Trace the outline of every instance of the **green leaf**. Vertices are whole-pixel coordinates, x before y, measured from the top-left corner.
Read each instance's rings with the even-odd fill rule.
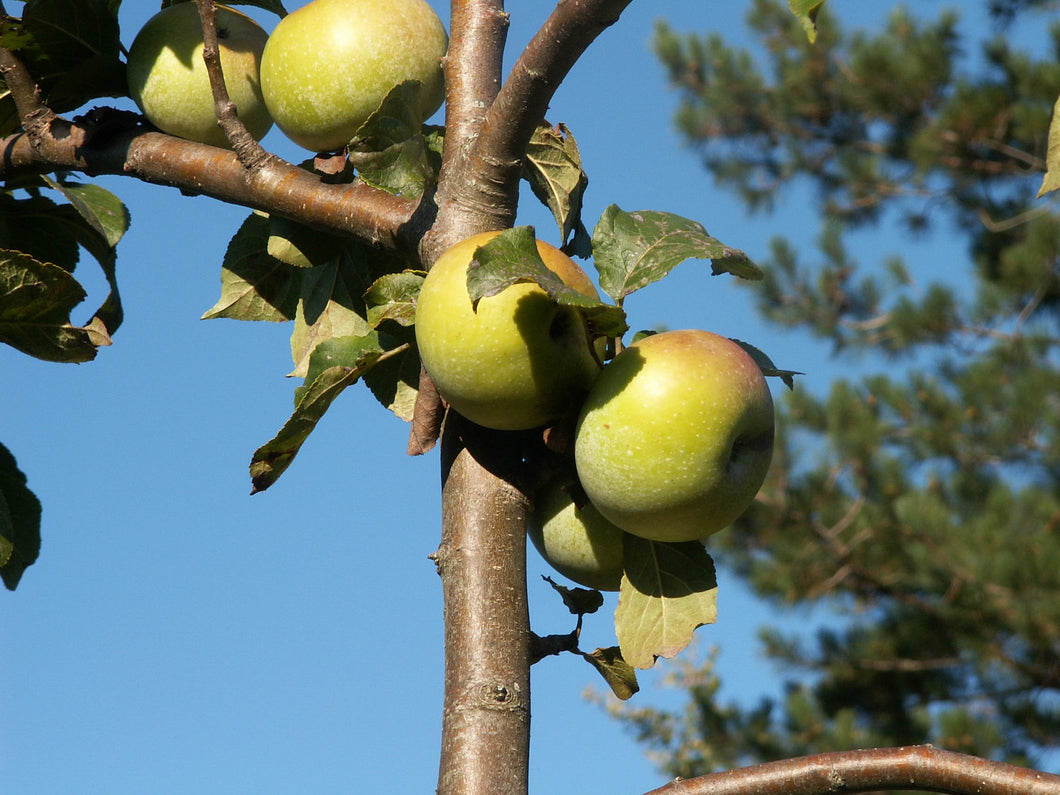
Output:
[[[367,309],[367,319],[370,326],[376,329],[383,321],[390,320],[404,326],[411,326],[415,323],[416,300],[426,274],[422,271],[414,270],[406,270],[399,273],[385,274],[374,282],[365,294]]]
[[[309,268],[319,264],[324,264],[338,256],[348,243],[346,239],[311,228],[303,224],[280,217],[270,217],[267,254],[291,266],[302,268]]]
[[[789,389],[794,389],[794,376],[805,374],[799,371],[785,370],[777,368],[769,357],[757,347],[737,339],[731,340],[738,344],[754,359],[766,377],[779,377]]]
[[[621,650],[618,646],[607,648],[598,648],[591,653],[580,652],[581,656],[599,672],[617,697],[622,700],[629,700],[639,689],[635,669],[623,659]]]
[[[603,596],[600,591],[594,589],[574,588],[555,583],[549,576],[543,576],[544,580],[558,593],[571,614],[578,616],[595,613],[603,604]]]
[[[80,183],[56,180],[46,176],[42,176],[48,186],[61,193],[87,223],[111,249],[115,248],[129,228],[130,220],[128,209],[119,198],[109,191],[93,183]]]
[[[121,49],[116,8],[110,0],[32,0],[26,4],[21,20],[6,18],[0,19],[0,44],[12,46],[37,80],[43,99],[50,108],[60,113],[73,110],[96,98],[125,96],[127,92],[125,69],[120,57]]]
[[[554,273],[546,267],[537,250],[533,227],[516,227],[504,231],[477,249],[474,259],[469,266],[467,279],[469,294],[474,306],[483,297],[495,295],[517,282],[535,282],[558,304],[575,307],[580,311],[588,326],[591,337],[609,336],[618,338],[627,330],[623,309],[585,295],[568,286]]]
[[[543,121],[536,129],[530,140],[522,176],[529,184],[535,196],[553,213],[558,225],[561,239],[565,244],[573,231],[580,250],[573,252],[581,256],[591,255],[588,234],[581,222],[581,212],[583,196],[588,183],[576,141],[566,126],[562,124],[555,128]]]
[[[1037,195],[1038,199],[1060,187],[1060,98],[1058,98],[1054,106],[1052,118],[1049,126],[1047,155],[1046,160],[1046,172]]]
[[[793,13],[799,20],[806,32],[808,38],[811,43],[815,41],[817,32],[816,24],[816,20],[819,13],[824,4],[824,0],[789,0],[789,7]]]
[[[616,632],[624,658],[634,667],[645,669],[652,667],[657,657],[671,658],[688,646],[697,627],[715,622],[717,617],[717,585],[714,564],[701,542],[666,543],[654,542],[627,534],[624,541],[625,572],[622,581],[615,616]]]
[[[113,194],[100,186],[89,183],[74,183],[56,180],[43,175],[44,183],[61,193],[70,203],[87,226],[85,233],[78,236],[78,241],[96,259],[102,270],[109,286],[108,296],[94,315],[94,322],[102,323],[110,335],[117,330],[123,319],[123,310],[116,276],[117,246],[129,226],[129,213],[124,204]]]
[[[253,493],[263,491],[273,484],[289,466],[306,440],[332,403],[344,389],[357,381],[382,353],[377,335],[372,333],[367,336],[330,340],[319,345],[313,355],[309,368],[312,374],[306,380],[306,386],[299,389],[294,412],[273,439],[255,451],[250,467]]]
[[[427,185],[435,181],[441,162],[422,134],[422,120],[419,116],[419,81],[404,81],[389,92],[377,110],[367,119],[348,146],[348,158],[364,182],[394,194],[415,198],[422,194]]]
[[[15,458],[4,445],[0,443],[0,576],[8,590],[14,590],[26,568],[35,562],[39,554],[41,542],[40,532],[41,506],[39,500],[27,486],[27,477],[19,470]]]
[[[747,279],[760,279],[762,274],[743,252],[726,246],[708,234],[701,224],[679,216],[659,211],[626,212],[612,204],[603,213],[593,232],[593,251],[602,289],[619,305],[627,295],[663,277],[675,267],[688,259],[711,259],[713,274],[729,273]]]
[[[415,336],[413,327],[399,327],[396,334],[380,333],[379,338],[385,351],[364,375],[364,382],[378,401],[400,419],[407,422],[412,420],[416,399],[418,395],[421,364],[415,344]]]
[[[310,356],[317,345],[329,339],[353,336],[360,337],[367,335],[372,329],[368,321],[364,294],[389,262],[359,243],[348,241],[343,250],[331,260],[302,272],[301,293],[291,340],[292,354],[295,365],[291,375],[301,377],[306,375]]]
[[[40,262],[20,252],[0,250],[0,341],[39,359],[58,362],[84,362],[94,358],[100,339],[85,329],[70,325],[70,311],[85,298],[85,291],[69,272],[56,265]]]
[[[76,226],[82,222],[76,212],[69,205],[58,205],[50,198],[37,194],[22,198],[17,198],[7,193],[0,193],[0,248],[22,252],[41,262],[52,263],[71,273],[76,269],[80,255]]]
[[[284,321],[294,319],[298,310],[301,287],[301,275],[298,269],[269,255],[267,250],[270,231],[270,219],[263,214],[253,213],[243,223],[230,241],[224,256],[221,274],[221,295],[213,307],[203,314],[202,319],[225,318],[252,321]]]

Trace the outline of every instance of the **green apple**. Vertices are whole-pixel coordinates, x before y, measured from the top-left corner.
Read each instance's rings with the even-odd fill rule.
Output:
[[[578,509],[569,493],[558,480],[553,480],[536,495],[534,510],[528,525],[528,536],[542,557],[558,572],[567,578],[583,586],[603,591],[619,591],[623,570],[623,531],[604,518],[591,503]]]
[[[589,499],[604,516],[629,533],[654,541],[675,542],[701,539],[731,524],[751,503],[764,480],[771,461],[774,436],[774,412],[769,388],[757,363],[740,345],[719,335],[700,330],[680,330],[647,337],[626,348],[604,368],[583,405],[575,433],[575,458],[578,476]]]
[[[443,398],[458,412],[474,423],[497,430],[522,430],[543,426],[574,410],[601,370],[581,314],[571,307],[559,305],[536,283],[516,283],[494,296],[484,297],[474,309],[467,291],[467,270],[478,248],[500,233],[487,232],[462,241],[442,254],[429,271],[418,296],[415,329],[420,358]],[[571,288],[596,299],[598,293],[584,271],[559,250],[539,240],[536,247],[546,266]]]
[[[170,6],[152,17],[137,34],[128,52],[127,78],[130,95],[151,123],[164,132],[187,139],[222,147],[230,146],[217,123],[213,98],[203,57],[203,36],[196,4],[189,2]],[[223,6],[217,6],[215,19],[221,64],[228,93],[248,131],[259,141],[273,126],[259,87],[259,63],[268,35],[251,17]]]
[[[448,37],[442,22],[425,0],[314,0],[284,17],[271,34],[262,59],[261,76],[264,99],[279,128],[294,142],[311,151],[326,152],[343,148],[392,88],[407,80],[418,80],[421,118],[426,119],[440,107],[444,97],[444,80],[441,61],[448,47]]]

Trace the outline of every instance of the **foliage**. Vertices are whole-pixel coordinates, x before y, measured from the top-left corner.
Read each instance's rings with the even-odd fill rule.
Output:
[[[250,474],[254,493],[268,489],[290,467],[311,433],[345,388],[363,382],[383,406],[405,421],[413,420],[420,386],[420,363],[414,333],[416,299],[426,266],[414,253],[393,250],[262,209],[254,209],[234,233],[222,260],[220,297],[202,317],[291,323],[292,375],[303,380],[295,391],[293,412],[274,437],[252,453]],[[128,224],[128,213],[118,198],[92,184],[59,174],[9,180],[0,196],[4,211],[0,231],[0,339],[30,355],[60,361],[87,361],[109,343],[122,318],[115,267],[116,248]],[[594,259],[604,289],[614,303],[589,300],[565,288],[539,261],[531,227],[514,227],[481,248],[468,275],[468,290],[475,301],[519,281],[537,281],[557,302],[571,305],[582,314],[592,335],[615,341],[626,332],[623,298],[657,281],[686,259],[711,259],[714,273],[759,280],[761,274],[743,253],[710,236],[700,224],[666,213],[608,208],[590,236],[581,219],[581,199],[588,181],[572,131],[541,120],[529,141],[523,177],[554,216],[567,250]],[[712,560],[704,551],[647,542],[626,551],[627,569],[617,621],[620,643],[631,651],[628,665],[617,647],[583,655],[620,694],[631,695],[637,688],[633,667],[650,668],[658,656],[674,656],[689,643],[696,627],[714,621],[716,585]],[[27,2],[21,20],[4,14],[0,42],[23,62],[41,88],[38,98],[61,112],[101,97],[126,93],[115,4],[99,1],[72,7],[61,0]],[[439,186],[446,129],[423,125],[415,108],[415,83],[396,86],[352,139],[341,157],[309,160],[298,167],[328,186],[357,184],[412,201],[428,196]],[[0,566],[11,589],[38,552],[39,530],[21,510],[7,520]],[[82,248],[96,257],[112,289],[105,304],[83,328],[72,325],[69,314],[87,295],[72,273]],[[542,467],[555,456],[540,434],[527,463]],[[8,132],[23,123],[11,91],[3,99],[12,105]],[[142,120],[119,114],[114,124],[142,126]],[[286,11],[277,2],[251,3],[281,15]],[[25,479],[10,459],[11,478],[24,490]],[[54,202],[45,192],[54,190],[65,203]],[[663,581],[683,582],[677,592]]]
[[[834,749],[927,742],[964,752],[1027,764],[1060,744],[1060,408],[1060,217],[1054,200],[1036,198],[1046,155],[1045,129],[1060,86],[1060,25],[1050,28],[1054,52],[1039,61],[1000,33],[981,44],[981,67],[972,68],[953,13],[924,21],[899,8],[880,32],[845,32],[827,12],[818,14],[815,45],[775,0],[758,0],[748,20],[765,54],[761,60],[713,35],[682,35],[660,22],[654,45],[681,97],[675,124],[717,183],[737,193],[752,210],[766,211],[782,203],[785,190],[815,190],[822,216],[819,261],[784,240],[774,240],[757,306],[778,328],[801,329],[832,343],[837,354],[866,364],[869,374],[838,379],[823,395],[798,389],[780,406],[780,438],[771,474],[753,510],[710,544],[719,564],[737,571],[763,599],[782,611],[821,605],[833,616],[815,636],[770,627],[761,631],[765,652],[783,673],[786,695],[780,703],[721,704],[711,660],[678,667],[670,684],[688,692],[685,710],[617,710],[670,774],[688,777],[738,764]],[[922,284],[896,236],[897,253],[853,251],[847,241],[862,228],[895,230],[909,239],[953,223],[967,240],[968,262],[955,261],[937,280]],[[1013,15],[1033,3],[993,4]]]

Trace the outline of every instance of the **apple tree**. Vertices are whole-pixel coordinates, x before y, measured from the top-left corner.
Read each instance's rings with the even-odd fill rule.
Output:
[[[433,557],[441,578],[445,623],[445,677],[439,793],[525,793],[530,733],[530,665],[545,655],[570,652],[590,662],[620,699],[637,692],[636,672],[684,650],[696,629],[715,620],[716,579],[702,538],[732,522],[758,491],[772,449],[772,410],[766,377],[793,387],[794,378],[755,347],[699,331],[629,336],[622,302],[689,259],[710,260],[713,272],[754,281],[762,273],[740,250],[711,236],[700,223],[661,212],[609,207],[589,232],[579,212],[586,179],[573,133],[546,115],[550,98],[583,51],[619,16],[631,0],[560,1],[505,75],[502,65],[508,19],[500,0],[452,0],[449,39],[429,19],[386,53],[418,64],[394,76],[389,59],[343,71],[356,52],[319,50],[316,31],[342,23],[344,8],[356,5],[387,27],[416,15],[379,0],[314,0],[289,15],[279,0],[245,2],[277,15],[284,36],[245,46],[231,11],[208,0],[164,3],[182,54],[158,83],[150,73],[166,48],[119,30],[116,0],[28,0],[13,14],[0,4],[0,76],[3,80],[0,252],[0,340],[26,354],[55,362],[87,362],[115,340],[124,312],[114,262],[129,217],[119,198],[90,181],[96,175],[123,175],[248,208],[222,259],[222,292],[207,317],[291,321],[297,387],[293,414],[250,457],[252,489],[267,490],[292,464],[317,424],[344,389],[361,383],[390,411],[410,424],[408,453],[424,456],[438,444],[442,481],[441,540]],[[667,785],[664,792],[848,792],[911,784],[948,792],[1057,792],[1058,778],[925,747],[805,758]],[[619,590],[615,646],[587,651],[579,647],[579,632],[539,637],[528,624],[525,554],[528,533],[558,570],[588,588],[554,586],[578,622],[601,606],[597,587]],[[40,551],[40,508],[12,452],[0,446],[0,574],[12,591]],[[262,148],[258,100],[235,86],[260,68],[262,100],[281,129],[307,149],[305,162],[291,163]],[[519,187],[524,179],[556,218],[560,247],[546,247],[517,218]],[[110,291],[88,321],[76,326],[70,315],[86,296],[73,268],[83,250],[99,264]],[[819,1],[791,3],[811,39]],[[311,96],[322,63],[342,95]],[[199,72],[207,93],[178,86],[180,69]],[[602,300],[571,257],[593,261]],[[144,115],[107,106],[111,97],[135,98]],[[424,124],[440,101],[444,74],[445,126]],[[620,424],[633,434],[617,444],[607,433]],[[174,126],[193,118],[205,105],[207,125]]]

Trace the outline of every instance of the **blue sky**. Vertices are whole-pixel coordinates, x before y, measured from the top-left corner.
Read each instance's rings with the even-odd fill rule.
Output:
[[[438,454],[412,460],[404,454],[407,429],[359,386],[338,400],[287,473],[269,492],[250,497],[247,468],[252,450],[271,438],[291,413],[289,327],[198,319],[218,298],[220,257],[247,210],[111,177],[100,181],[129,204],[133,226],[119,247],[119,270],[127,316],[111,347],[83,366],[41,363],[0,347],[5,399],[0,432],[44,506],[42,555],[15,593],[0,594],[0,663],[6,682],[0,742],[0,789],[24,794],[431,792],[436,784],[442,665],[440,585],[427,555],[438,545]],[[664,16],[679,30],[720,30],[740,42],[748,3],[639,1],[595,44],[554,98],[549,118],[572,128],[590,178],[584,217],[590,229],[606,206],[665,210],[694,218],[727,243],[762,258],[774,233],[810,245],[819,231],[809,203],[790,196],[772,217],[747,218],[731,196],[717,191],[670,128],[675,99],[647,46],[653,19]],[[665,783],[634,741],[582,694],[601,685],[590,667],[568,654],[534,666],[532,792],[642,792]],[[760,324],[745,290],[709,273],[709,263],[691,262],[626,303],[632,326],[699,327],[747,340],[766,350],[780,366],[805,371],[804,388],[821,389],[838,369],[822,345]],[[698,631],[700,654],[717,644],[725,695],[745,699],[776,690],[780,676],[760,659],[754,632],[770,615],[721,571],[718,624]],[[550,572],[530,550],[531,616],[538,634],[569,631],[570,618],[538,575]],[[518,53],[551,4],[511,1],[510,53]],[[587,620],[583,647],[613,645],[613,594],[600,614]],[[125,3],[120,18],[126,46],[156,3]],[[847,2],[836,9],[868,25],[883,17],[892,3]],[[528,194],[520,218],[555,243],[555,225]],[[87,260],[78,271],[93,293],[82,309],[88,314],[105,289]],[[651,672],[634,704],[673,703],[653,685],[662,674]],[[952,242],[935,239],[918,251],[923,264],[954,253]],[[294,160],[305,155],[274,130],[265,146]],[[945,5],[926,1],[917,8],[930,15]],[[811,623],[819,617],[798,614],[786,620]],[[447,22],[447,5],[434,3]]]

